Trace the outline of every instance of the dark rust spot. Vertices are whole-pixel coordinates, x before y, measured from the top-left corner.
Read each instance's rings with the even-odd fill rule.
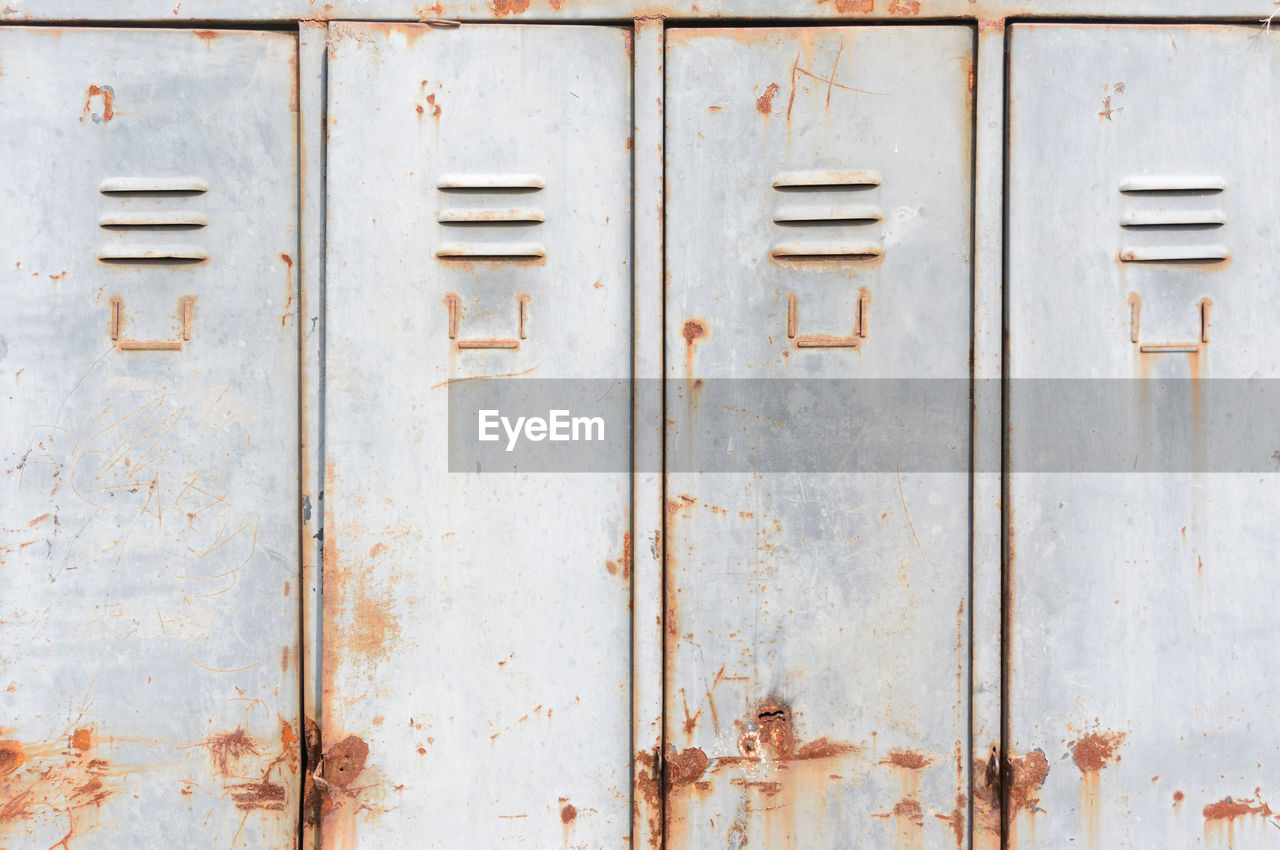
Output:
[[[1100,770],[1113,760],[1120,760],[1116,752],[1128,733],[1121,732],[1094,732],[1079,740],[1071,742],[1074,762],[1082,773],[1095,772]]]
[[[577,809],[571,803],[565,802],[560,811],[560,818],[562,823],[566,825],[571,824],[575,819],[577,815]]]
[[[681,787],[697,781],[708,766],[708,758],[702,750],[696,747],[686,749],[677,753],[673,752],[668,756],[665,766],[665,777],[668,787],[673,788]]]
[[[214,39],[218,36],[217,32],[210,30],[199,30],[192,33],[198,38],[205,41],[210,41]]]
[[[691,319],[686,321],[683,326],[682,333],[684,339],[691,345],[698,339],[705,336],[706,330],[704,324],[700,321]]]
[[[333,784],[346,789],[354,783],[364,768],[369,754],[369,746],[360,738],[352,734],[329,749],[324,755],[324,779]]]
[[[1175,790],[1173,793],[1173,800],[1175,804],[1180,804],[1184,800],[1185,796],[1183,792],[1179,790]]]
[[[762,114],[769,115],[772,109],[772,100],[779,90],[779,86],[775,83],[771,83],[757,100],[756,105],[757,110]]]
[[[1244,815],[1259,814],[1267,817],[1274,813],[1265,802],[1261,802],[1251,799],[1237,801],[1230,797],[1226,797],[1222,800],[1205,806],[1203,810],[1203,816],[1206,821],[1219,820],[1230,820]]]
[[[919,826],[923,826],[923,812],[921,804],[916,799],[904,798],[895,804],[893,811],[894,816],[908,819]]]
[[[24,751],[20,742],[12,740],[1,740],[0,745],[0,776],[9,775],[19,768],[26,760]]]
[[[822,737],[802,745],[795,752],[793,758],[797,760],[805,760],[826,758],[860,750],[857,746],[842,742],[829,741],[826,737]]]
[[[92,734],[90,730],[86,728],[76,729],[73,734],[72,739],[72,745],[77,751],[84,752],[91,748],[92,744]]]

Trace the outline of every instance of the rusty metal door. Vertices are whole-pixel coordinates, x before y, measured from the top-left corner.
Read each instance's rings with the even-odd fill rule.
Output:
[[[768,405],[783,388],[811,396],[786,427],[807,428],[836,396],[874,385],[919,389],[955,385],[967,399],[971,320],[970,236],[973,30],[963,27],[671,29],[667,37],[667,316],[666,813],[668,847],[962,846],[967,830],[969,508],[967,426],[957,437],[958,467],[901,460],[876,469],[842,464],[877,418],[834,422],[834,442],[802,447],[790,435],[764,449]],[[740,440],[712,448],[722,434],[743,434]]]
[[[0,255],[4,302],[0,339],[0,470],[0,847],[177,848],[289,847],[296,837],[299,778],[297,336],[294,265],[297,248],[295,38],[288,33],[7,27],[0,31]]]
[[[585,379],[625,379],[630,374],[630,31],[612,27],[432,26],[352,23],[331,26],[328,104],[328,232],[323,715],[324,785],[308,815],[320,821],[323,847],[626,847],[631,832],[629,469],[550,475],[451,469],[448,420],[450,387],[521,375],[560,387]]]
[[[1280,75],[1280,33],[1259,26],[1106,26],[1030,24],[1012,28],[1009,185],[1006,735],[1011,750],[1010,847],[1272,847],[1280,838],[1267,803],[1278,779],[1275,685],[1268,670],[1280,593],[1273,578],[1280,496],[1271,444],[1258,453],[1248,436],[1272,434],[1275,419],[1247,424],[1280,368],[1274,337],[1280,298],[1274,280],[1280,252],[1272,227],[1279,166],[1266,141],[1280,134],[1280,113],[1273,104]],[[1092,429],[1067,427],[1073,411],[1085,410]]]

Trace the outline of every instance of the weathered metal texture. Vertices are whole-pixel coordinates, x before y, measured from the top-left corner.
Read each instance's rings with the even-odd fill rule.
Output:
[[[370,20],[415,20],[452,19],[522,23],[553,21],[626,20],[639,17],[764,19],[801,18],[832,22],[855,22],[871,20],[914,21],[964,18],[988,21],[1024,16],[1203,17],[1236,18],[1251,22],[1266,18],[1277,10],[1271,0],[1107,0],[1104,5],[1097,0],[462,0],[332,0],[95,0],[10,0],[0,8],[0,21],[111,21],[124,18],[157,22],[203,21],[221,19],[264,21],[365,19]]]
[[[0,846],[15,848],[290,847],[296,835],[299,776],[297,413],[295,37],[287,33],[6,27],[0,31],[0,256],[5,304],[0,322],[0,766]]]
[[[324,606],[324,767],[310,816],[321,819],[324,849],[362,847],[626,846],[631,832],[631,476],[623,472],[565,476],[447,472],[448,382],[520,374],[543,378],[617,378],[631,371],[631,31],[604,27],[501,27],[335,24],[329,36]],[[541,221],[516,227],[452,226],[437,222],[439,209],[503,209],[537,207]],[[514,230],[544,251],[541,259],[495,257]],[[462,238],[486,248],[489,260],[443,259],[437,252]],[[527,328],[518,334],[516,302],[526,305]],[[513,346],[475,348],[474,342],[512,342]]]
[[[1016,386],[1021,378],[1183,379],[1274,378],[1280,375],[1280,350],[1273,341],[1280,300],[1273,279],[1280,257],[1270,224],[1280,172],[1267,140],[1280,133],[1280,114],[1273,103],[1280,74],[1280,33],[1256,27],[1018,25],[1011,42],[1008,276],[1009,475],[1007,732],[1012,766],[1010,847],[1271,847],[1279,843],[1277,785],[1276,690],[1263,669],[1273,644],[1279,595],[1273,575],[1280,487],[1274,476],[1221,473],[1019,474],[1038,447],[1021,442],[1019,423],[1036,414],[1023,405]],[[1207,241],[1226,246],[1229,262],[1128,263],[1125,246],[1138,243],[1167,248]],[[1127,229],[1119,224],[1128,210],[1224,211],[1226,225]],[[1212,298],[1212,335],[1201,335],[1198,302]],[[1196,440],[1203,407],[1186,410]],[[1173,353],[1158,344],[1190,339],[1189,350]],[[1140,327],[1134,317],[1133,293],[1143,300]]]
[[[969,706],[969,477],[963,473],[734,474],[669,470],[667,483],[666,646],[667,847],[964,846],[967,826]],[[700,382],[752,378],[966,378],[970,373],[970,252],[973,29],[955,28],[671,29],[667,46],[667,286],[666,329],[668,452],[697,438]],[[881,211],[880,221],[776,224],[780,203],[871,204]],[[779,258],[779,243],[818,237],[879,245],[878,257]],[[805,334],[848,333],[847,347],[804,347]],[[800,305],[798,330],[788,312],[793,295]],[[744,400],[744,425],[756,415]]]

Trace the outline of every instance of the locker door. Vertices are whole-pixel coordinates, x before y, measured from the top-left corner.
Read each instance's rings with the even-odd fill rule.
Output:
[[[1013,30],[1010,101],[1008,320],[1009,428],[1007,710],[1014,771],[1012,837],[1053,847],[1270,847],[1280,840],[1272,812],[1278,777],[1275,686],[1266,668],[1280,595],[1274,577],[1280,485],[1273,475],[1273,417],[1244,426],[1280,370],[1275,328],[1280,306],[1274,273],[1280,254],[1272,226],[1278,168],[1270,142],[1280,129],[1273,98],[1280,75],[1280,34],[1257,27],[1020,25]],[[1052,420],[1074,408],[1087,413],[1068,428]],[[1251,455],[1246,445],[1253,434],[1268,438],[1266,452]]]
[[[630,581],[628,539],[630,478],[626,468],[580,473],[457,470],[449,461],[450,388],[521,379],[529,394],[592,379],[626,380],[630,373],[630,33],[611,27],[461,26],[334,24],[329,67],[324,669],[325,793],[315,796],[324,847],[627,847],[630,830]]]
[[[667,41],[667,558],[666,711],[668,847],[815,847],[960,846],[967,830],[968,642],[968,460],[949,466],[910,459],[878,467],[841,464],[867,427],[889,434],[885,414],[849,421],[832,412],[871,386],[886,398],[958,388],[967,411],[970,335],[971,30],[959,26],[789,29],[673,29]],[[825,439],[802,446],[792,434],[830,416]],[[768,450],[760,448],[777,409],[793,415]],[[968,426],[958,434],[957,455],[967,459]],[[795,457],[810,450],[821,458],[815,466]]]
[[[0,708],[0,847],[79,848],[288,847],[296,836],[299,758],[297,449],[296,190],[295,39],[285,33],[5,27],[0,32],[0,253],[3,294],[0,316]]]

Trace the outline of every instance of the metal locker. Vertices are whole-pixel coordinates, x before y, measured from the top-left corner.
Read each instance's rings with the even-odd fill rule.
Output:
[[[630,372],[630,32],[613,27],[433,26],[342,23],[330,27],[328,110],[326,456],[323,675],[324,794],[309,815],[320,821],[323,847],[626,847],[630,832],[630,477],[626,469],[573,475],[451,470],[448,441],[450,384],[522,377],[552,386],[588,379],[626,379]]]
[[[811,394],[821,417],[823,394],[857,394],[876,383],[896,393],[949,385],[967,399],[970,343],[970,248],[973,31],[966,27],[669,29],[666,61],[667,245],[666,331],[667,395],[666,647],[667,847],[963,846],[968,829],[968,430],[959,435],[957,467],[912,462],[881,468],[793,465],[777,454],[750,460],[760,445],[748,437],[711,450],[715,434],[753,432],[768,400],[789,387]],[[873,412],[867,420],[834,422],[838,444],[820,447],[837,461],[853,449],[864,426],[884,426]]]
[[[1270,222],[1280,170],[1268,142],[1280,129],[1273,100],[1280,77],[1280,33],[1256,26],[1019,24],[1012,29],[1008,179],[1006,705],[1010,766],[1010,845],[1105,847],[1271,847],[1280,842],[1272,812],[1278,774],[1275,690],[1266,671],[1280,599],[1273,576],[1280,492],[1270,451],[1256,457],[1227,435],[1270,434],[1271,422],[1240,425],[1280,369],[1274,330],[1280,304],[1273,273],[1280,257]],[[1076,431],[1072,410],[1086,412],[1095,429]]]
[[[289,847],[296,839],[299,775],[297,410],[295,38],[288,33],[7,27],[0,30],[0,255],[4,304],[0,327],[0,623],[0,845],[7,847],[177,848]]]

